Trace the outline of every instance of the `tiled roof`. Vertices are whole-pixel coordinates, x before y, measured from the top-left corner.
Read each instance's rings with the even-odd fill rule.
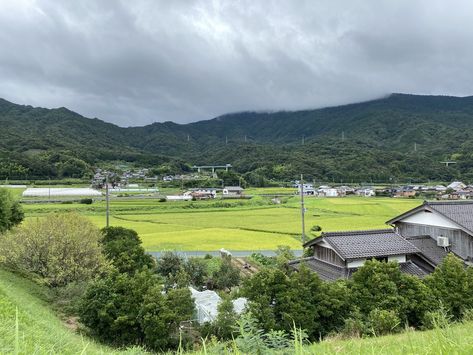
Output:
[[[467,202],[453,201],[451,202],[444,201],[440,202],[427,202],[426,205],[438,212],[469,231],[473,234],[473,202]]]
[[[441,263],[444,257],[449,253],[443,248],[438,246],[435,240],[429,236],[416,236],[412,237],[406,237],[407,240],[419,249],[422,255],[427,259],[435,266]]]
[[[436,212],[442,215],[458,225],[460,229],[462,229],[473,236],[473,201],[424,201],[423,204],[404,213],[386,222],[386,223],[391,225],[399,221],[420,211],[428,210]]]
[[[410,274],[422,278],[429,274],[428,273],[428,272],[418,266],[411,261],[406,261],[408,262],[402,263],[400,265],[400,269],[402,272]]]
[[[298,270],[303,264],[312,271],[317,273],[322,280],[329,281],[334,281],[338,279],[345,278],[347,272],[346,268],[328,263],[314,257],[307,258],[296,260],[289,262],[289,265]]]
[[[418,253],[419,251],[416,247],[399,235],[395,233],[393,229],[383,229],[379,230],[354,231],[323,233],[321,237],[306,243],[306,247],[325,240],[343,259],[352,259],[376,257]]]

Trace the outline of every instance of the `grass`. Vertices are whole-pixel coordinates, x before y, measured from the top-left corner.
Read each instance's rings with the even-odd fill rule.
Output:
[[[149,251],[176,250],[191,250],[209,251],[218,250],[222,247],[231,250],[273,250],[279,245],[288,245],[295,249],[301,249],[300,236],[301,232],[300,205],[298,196],[287,196],[282,199],[287,202],[279,205],[271,204],[270,199],[259,195],[274,193],[290,192],[294,189],[266,188],[253,190],[255,197],[249,200],[178,201],[161,203],[156,199],[122,198],[111,198],[111,225],[121,226],[134,229],[138,232],[143,241],[144,247]],[[309,229],[314,225],[320,225],[323,231],[354,230],[377,228],[386,228],[385,221],[420,204],[421,200],[381,198],[346,197],[348,198],[305,198],[307,211],[305,215],[306,233],[312,236]],[[105,226],[105,202],[99,201],[91,205],[56,203],[23,204],[27,218],[40,217],[52,212],[75,211],[88,216],[98,227]]]
[[[98,344],[91,340],[78,334],[67,328],[49,307],[47,300],[47,290],[34,283],[0,268],[0,354],[108,354],[119,353],[138,354],[139,350],[132,350],[125,352],[119,352]]]
[[[312,345],[305,348],[305,353],[310,354],[333,354],[337,353],[350,354],[439,354],[473,354],[473,322],[461,324],[456,324],[443,329],[440,328],[428,331],[407,331],[401,334],[361,339],[339,340],[336,339],[323,341]]]

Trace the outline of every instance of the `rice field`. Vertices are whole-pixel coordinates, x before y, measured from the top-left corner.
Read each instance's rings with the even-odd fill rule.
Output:
[[[142,239],[144,247],[149,251],[177,250],[188,251],[214,251],[223,248],[236,251],[241,250],[273,250],[279,245],[287,245],[294,249],[301,249],[301,216],[298,196],[284,197],[283,204],[272,204],[270,198],[256,196],[250,200],[226,200],[159,202],[157,199],[121,198],[116,197],[111,200],[111,225],[135,229]],[[313,225],[320,225],[323,231],[354,230],[386,227],[385,221],[403,212],[420,204],[422,200],[382,198],[348,197],[344,198],[306,198],[306,207],[305,222],[307,235],[311,237],[316,236],[309,231]],[[105,226],[105,203],[100,200],[91,205],[84,205],[76,203],[23,204],[27,218],[42,217],[48,213],[66,211],[75,211],[87,216],[99,227]],[[279,189],[277,193],[292,192],[293,189]],[[262,194],[274,192],[255,190]]]

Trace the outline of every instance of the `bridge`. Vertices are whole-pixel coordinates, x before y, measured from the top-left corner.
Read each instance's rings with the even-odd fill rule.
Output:
[[[225,169],[226,171],[230,170],[228,169],[233,167],[232,166],[231,164],[226,164],[224,165],[207,165],[197,166],[195,165],[191,168],[194,169],[198,169],[196,170],[200,173],[202,170],[207,169],[211,169],[212,173],[215,173],[215,170],[218,169]]]

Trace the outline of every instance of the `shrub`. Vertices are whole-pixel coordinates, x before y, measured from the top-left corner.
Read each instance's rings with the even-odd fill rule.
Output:
[[[34,274],[43,282],[49,286],[62,286],[71,282],[88,280],[98,273],[105,264],[99,243],[100,231],[85,217],[70,213],[68,214],[51,214],[44,218],[37,219],[10,232],[0,239],[0,261],[13,268],[20,271]]]
[[[101,242],[104,254],[120,272],[128,273],[132,274],[145,268],[154,269],[155,265],[155,260],[151,255],[147,254],[141,245],[141,241],[137,233],[133,230],[120,227],[107,227],[102,229],[103,236]]]
[[[89,205],[93,203],[93,199],[89,198],[85,198],[80,200],[80,204],[87,204]]]
[[[368,326],[372,335],[378,336],[396,332],[400,330],[400,320],[395,311],[391,310],[383,310],[375,309],[370,312],[368,319]]]
[[[316,232],[318,232],[322,230],[322,227],[318,225],[315,225],[311,227],[311,231]]]
[[[0,233],[10,229],[15,226],[21,223],[24,217],[23,211],[18,201],[15,201],[8,190],[0,188]]]

